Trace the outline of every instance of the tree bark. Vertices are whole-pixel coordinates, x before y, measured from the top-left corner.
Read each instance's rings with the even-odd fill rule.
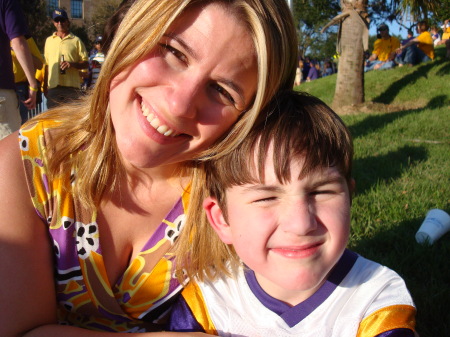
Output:
[[[368,0],[341,0],[341,5],[342,13],[330,22],[322,31],[326,29],[332,24],[339,22],[340,27],[339,30],[337,51],[340,56],[339,59],[337,79],[335,93],[332,105],[335,109],[350,105],[359,104],[364,102],[364,50],[367,49],[368,33],[367,8]]]

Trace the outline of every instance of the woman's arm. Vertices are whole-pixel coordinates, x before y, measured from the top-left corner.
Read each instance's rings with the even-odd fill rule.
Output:
[[[419,41],[417,37],[414,38],[409,41],[404,45],[399,47],[397,50],[397,52],[401,52],[404,49],[412,45],[412,44],[416,44],[420,42]]]
[[[62,336],[67,337],[100,337],[117,336],[117,333],[111,332],[101,332],[83,329],[69,326],[48,325],[34,330],[28,334],[25,335],[25,337],[40,337],[44,336],[49,337],[60,337]],[[170,332],[151,332],[147,333],[127,333],[126,336],[129,337],[196,337],[209,336],[203,333],[193,332],[188,333]]]
[[[13,49],[19,62],[23,69],[28,81],[30,87],[29,92],[29,98],[23,102],[28,109],[33,109],[36,105],[36,92],[38,91],[38,87],[37,82],[35,78],[35,70],[32,55],[28,45],[24,36],[20,36],[11,40],[11,46]]]
[[[0,151],[2,159],[0,163],[0,194],[2,198],[0,205],[0,318],[0,336],[5,337],[25,336],[29,337],[38,336],[63,336],[67,337],[74,336],[112,336],[117,334],[108,332],[101,333],[80,328],[61,325],[56,324],[56,301],[53,272],[52,244],[48,235],[47,227],[38,216],[34,208],[29,194],[19,148],[18,131],[0,141]],[[159,333],[149,333],[151,337],[206,336],[200,333],[185,333],[161,332]],[[135,335],[142,337],[149,334],[140,333]]]
[[[0,194],[2,198],[0,206],[0,313],[1,317],[0,336],[18,336],[35,327],[42,325],[56,322],[56,304],[53,274],[52,251],[52,246],[49,239],[46,226],[37,215],[30,199],[19,149],[18,133],[16,132],[0,141],[0,151],[2,159],[0,163]]]

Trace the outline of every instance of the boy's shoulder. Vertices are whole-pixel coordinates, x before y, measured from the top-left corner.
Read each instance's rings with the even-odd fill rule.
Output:
[[[342,299],[348,306],[350,300],[355,305],[363,306],[366,317],[383,308],[394,306],[407,306],[414,307],[413,300],[402,277],[395,271],[374,261],[373,261],[359,255],[353,267],[338,287],[336,296],[342,295]]]
[[[293,307],[270,296],[263,291],[252,276],[252,272],[241,268],[236,278],[222,277],[215,281],[193,283],[188,286],[183,296],[197,320],[206,330],[231,332],[242,335],[267,335],[269,330],[273,336],[292,336],[296,335],[315,336],[334,336],[355,335],[360,323],[365,320],[370,321],[381,308],[386,315],[398,316],[399,310],[414,316],[415,308],[405,284],[401,277],[391,269],[346,250],[329,279],[311,298]]]

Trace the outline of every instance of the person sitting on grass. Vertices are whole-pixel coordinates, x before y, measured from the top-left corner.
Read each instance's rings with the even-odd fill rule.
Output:
[[[439,28],[436,26],[432,26],[430,29],[430,30],[432,37],[434,46],[437,46],[441,40],[441,37],[439,33]]]
[[[435,55],[434,50],[434,45],[432,37],[429,31],[429,27],[426,21],[420,21],[417,25],[416,30],[419,35],[415,37],[397,49],[397,54],[396,61],[401,67],[405,64],[412,66],[425,62],[427,62],[434,59]]]
[[[374,48],[372,53],[369,58],[366,62],[365,66],[364,71],[388,69],[395,67],[395,63],[394,60],[396,56],[396,51],[400,46],[400,42],[397,37],[389,35],[389,28],[385,23],[379,25],[377,29],[378,33],[378,37],[374,44]]]
[[[203,199],[204,212],[195,212],[188,219],[179,242],[178,258],[189,263],[182,272],[197,280],[186,287],[172,312],[170,331],[202,331],[223,336],[307,336],[340,337],[345,336],[414,337],[416,308],[402,278],[392,270],[346,249],[350,231],[350,210],[354,181],[351,176],[353,146],[349,131],[340,118],[326,105],[315,97],[293,91],[282,92],[262,114],[260,120],[238,148],[225,155],[202,164],[205,185],[198,193],[198,199]],[[191,205],[191,210],[200,209],[198,204]]]
[[[445,45],[446,47],[446,57],[449,58],[450,58],[450,20],[448,19],[444,21],[444,25],[441,26],[443,30],[443,34],[441,40],[436,44],[439,45]]]

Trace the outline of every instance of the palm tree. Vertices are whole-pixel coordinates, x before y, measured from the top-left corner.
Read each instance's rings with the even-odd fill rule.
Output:
[[[339,24],[339,28],[337,50],[340,56],[336,87],[333,103],[333,108],[339,108],[345,106],[362,103],[364,102],[364,74],[363,69],[364,51],[368,49],[368,32],[369,22],[367,10],[369,0],[340,0],[341,13],[330,21],[322,30],[323,33],[330,25]],[[391,0],[390,3],[392,13],[396,13],[410,12],[416,19],[420,18],[427,19],[429,12],[438,17],[447,18],[449,0]]]
[[[364,102],[364,64],[364,51],[368,49],[368,30],[369,24],[367,10],[368,0],[340,0],[341,13],[330,21],[322,30],[323,33],[330,25],[339,24],[339,28],[337,50],[340,57],[339,61],[337,79],[335,93],[333,101],[333,109]]]

